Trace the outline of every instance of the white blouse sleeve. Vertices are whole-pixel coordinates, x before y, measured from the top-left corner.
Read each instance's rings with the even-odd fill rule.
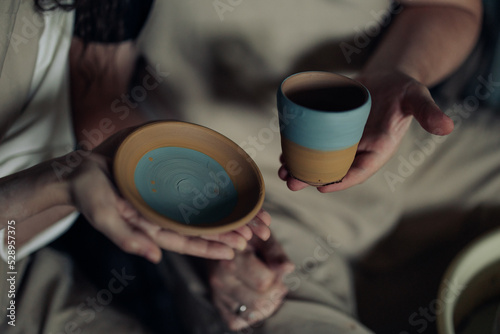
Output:
[[[78,212],[73,212],[34,237],[20,248],[15,247],[15,260],[18,261],[52,242],[69,229],[75,221],[79,214]],[[4,261],[8,262],[7,244],[5,242],[5,235],[7,228],[0,230],[0,256]],[[15,238],[15,234],[11,236]],[[14,227],[18,227],[14,225]]]

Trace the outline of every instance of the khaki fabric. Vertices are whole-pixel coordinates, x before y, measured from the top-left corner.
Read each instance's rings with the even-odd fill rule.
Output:
[[[10,301],[6,292],[10,289],[7,284],[8,272],[5,262],[0,261],[0,277],[1,305],[0,332],[7,334],[23,334],[30,333],[50,334],[73,333],[89,334],[100,333],[122,333],[139,334],[148,333],[143,327],[136,322],[132,316],[120,312],[113,300],[115,296],[125,290],[129,285],[133,284],[134,276],[127,273],[127,268],[115,268],[109,274],[109,283],[106,289],[98,290],[87,282],[84,275],[72,264],[71,259],[65,255],[49,248],[45,248],[17,263],[15,309],[15,326],[8,325],[11,319],[5,316],[6,306]]]

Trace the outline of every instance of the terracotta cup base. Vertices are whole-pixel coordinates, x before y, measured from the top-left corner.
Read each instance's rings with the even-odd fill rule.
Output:
[[[320,183],[308,182],[300,179],[296,177],[289,171],[288,170],[289,175],[293,178],[297,180],[305,183],[312,186],[316,187],[327,186],[333,184],[341,183],[343,180],[343,176],[340,180],[327,183]]]
[[[354,159],[358,144],[352,146],[342,150],[332,151],[323,151],[310,149],[297,144],[282,136],[281,140],[282,148],[288,170],[293,177],[312,186],[321,186],[341,182],[347,173]]]

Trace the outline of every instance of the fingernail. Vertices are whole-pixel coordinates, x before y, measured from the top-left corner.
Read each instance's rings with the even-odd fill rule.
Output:
[[[145,257],[151,262],[155,263],[155,264],[160,262],[161,258],[161,252],[151,251],[150,251],[146,253]]]
[[[248,322],[243,319],[239,317],[235,319],[234,318],[233,326],[231,326],[234,331],[238,331],[238,332],[247,327],[250,325]]]
[[[247,241],[243,238],[239,238],[237,245],[237,247],[236,248],[241,251],[245,250],[247,246]]]
[[[231,260],[235,258],[234,257],[235,255],[233,250],[231,249],[227,250],[229,251],[223,253],[222,258],[223,259],[227,260]]]
[[[445,131],[443,129],[439,128],[435,128],[433,131],[433,134],[440,136],[441,136],[445,135]]]

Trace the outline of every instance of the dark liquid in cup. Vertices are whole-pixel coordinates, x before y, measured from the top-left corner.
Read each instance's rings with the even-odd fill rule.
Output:
[[[336,86],[332,87],[305,88],[300,90],[290,91],[285,94],[290,100],[299,105],[312,109],[320,111],[328,111],[337,112],[350,110],[359,107],[365,103],[367,98],[364,91],[360,87],[352,86]]]

